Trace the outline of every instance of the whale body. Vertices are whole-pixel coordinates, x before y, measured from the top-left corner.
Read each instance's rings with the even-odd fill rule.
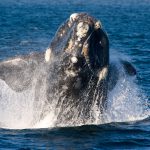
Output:
[[[94,115],[93,117],[92,110],[93,106],[96,106],[103,114],[103,110],[107,108],[107,96],[109,91],[113,89],[116,84],[118,79],[119,71],[116,64],[110,63],[109,58],[109,40],[107,35],[102,26],[101,22],[93,17],[85,13],[74,13],[60,26],[50,44],[46,52],[38,53],[34,53],[24,56],[20,56],[6,60],[0,62],[0,79],[6,82],[7,85],[12,89],[17,92],[21,92],[31,88],[33,80],[38,73],[39,68],[44,68],[44,72],[36,81],[36,88],[37,98],[40,91],[40,86],[42,82],[41,78],[45,78],[46,84],[46,97],[49,102],[55,101],[56,105],[57,116],[58,124],[64,122],[71,122],[73,117],[75,117],[83,123],[86,119],[90,118],[94,120]],[[127,75],[132,76],[136,75],[136,71],[132,64],[124,60],[120,60],[120,64],[125,71]],[[58,112],[57,109],[61,104],[61,107]]]

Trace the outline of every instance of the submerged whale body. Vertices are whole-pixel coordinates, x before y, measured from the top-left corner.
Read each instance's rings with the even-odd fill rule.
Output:
[[[55,112],[57,115],[57,119],[56,124],[64,123],[69,124],[73,123],[77,120],[83,123],[87,120],[94,121],[95,117],[93,112],[96,108],[99,112],[100,117],[102,113],[107,107],[107,96],[109,91],[112,90],[117,82],[119,74],[119,69],[118,64],[110,63],[109,58],[109,42],[108,37],[106,33],[103,29],[100,21],[89,15],[85,13],[76,13],[71,15],[69,19],[60,26],[51,42],[49,47],[45,53],[33,53],[26,56],[20,56],[4,61],[0,62],[0,79],[4,81],[11,89],[17,92],[22,92],[33,87],[33,81],[35,84],[35,90],[36,98],[39,99],[39,94],[43,87],[42,84],[46,84],[46,92],[45,96],[47,100],[47,103],[54,105]],[[125,70],[126,75],[132,76],[136,74],[135,68],[128,62],[124,60],[120,60],[120,64],[121,68]]]

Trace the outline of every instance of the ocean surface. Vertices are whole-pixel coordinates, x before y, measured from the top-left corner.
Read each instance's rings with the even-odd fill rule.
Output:
[[[32,95],[17,95],[10,90],[1,80],[0,83],[0,149],[11,149],[30,150],[34,149],[61,150],[73,150],[78,149],[85,150],[116,149],[131,149],[150,150],[150,74],[150,0],[94,0],[90,1],[78,0],[74,1],[64,0],[59,0],[55,1],[51,0],[38,0],[34,1],[28,0],[0,0],[0,61],[16,56],[28,54],[35,51],[42,52],[47,48],[57,29],[73,12],[86,12],[100,20],[109,37],[110,43],[110,59],[113,60],[122,58],[131,62],[135,67],[137,71],[137,77],[130,79],[121,79],[115,89],[110,93],[108,103],[108,110],[106,113],[106,120],[101,123],[86,124],[81,126],[76,125],[71,127],[67,126],[61,127],[52,126],[52,121],[51,114],[47,114],[44,120],[40,120],[36,125],[32,126],[31,124],[34,120],[35,114],[33,114],[31,104],[29,103],[32,98]]]

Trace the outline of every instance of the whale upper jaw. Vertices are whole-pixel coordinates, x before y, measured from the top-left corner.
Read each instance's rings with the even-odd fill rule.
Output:
[[[84,43],[88,38],[94,31],[96,29],[101,28],[101,23],[93,17],[90,16],[86,13],[73,13],[67,20],[57,31],[57,32],[50,45],[50,49],[54,52],[52,53],[60,53],[66,51],[64,52],[70,53],[74,56],[81,56],[82,54],[82,50]]]

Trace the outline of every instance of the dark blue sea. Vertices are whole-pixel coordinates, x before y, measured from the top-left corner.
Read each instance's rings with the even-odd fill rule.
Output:
[[[15,94],[2,82],[0,82],[0,150],[10,150],[14,149],[21,150],[34,150],[38,149],[49,150],[79,150],[124,149],[150,150],[150,90],[150,0],[93,0],[89,1],[85,0],[77,0],[73,1],[65,0],[38,0],[34,1],[28,0],[0,0],[0,61],[19,55],[25,55],[35,51],[42,52],[47,48],[58,27],[74,12],[86,12],[98,19],[102,21],[103,27],[107,33],[110,41],[110,59],[114,60],[116,59],[123,58],[131,62],[135,67],[137,71],[137,76],[133,79],[120,79],[119,83],[109,96],[108,112],[106,114],[106,120],[102,123],[85,124],[81,125],[58,127],[52,126],[52,118],[50,113],[45,119],[33,126],[32,123],[37,115],[32,110],[32,94]]]

